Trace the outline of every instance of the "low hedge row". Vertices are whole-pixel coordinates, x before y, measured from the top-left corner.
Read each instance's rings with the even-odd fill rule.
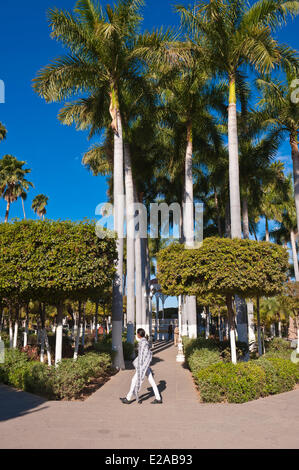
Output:
[[[95,379],[106,376],[111,370],[111,356],[108,354],[89,353],[83,356],[79,356],[76,362],[71,359],[65,359],[56,367],[49,367],[45,364],[29,360],[28,355],[17,350],[7,350],[5,354],[5,363],[0,365],[0,382],[28,392],[39,394],[49,399],[59,400],[64,399],[69,400],[80,397],[84,389],[89,383]]]
[[[226,401],[230,403],[242,403],[262,397],[293,390],[294,386],[299,382],[299,365],[290,362],[290,349],[286,342],[275,341],[269,346],[267,354],[259,359],[246,362],[240,362],[235,365],[228,361],[227,346],[220,347],[216,341],[200,339],[194,340],[184,339],[186,360],[199,388],[201,401],[217,403]],[[241,358],[245,350],[242,344],[238,344],[238,351]]]
[[[205,338],[190,339],[186,337],[183,337],[184,352],[187,364],[191,370],[195,372],[210,365],[222,362],[231,362],[231,354],[230,345],[228,341],[221,342],[213,339],[203,339]],[[242,360],[248,351],[248,346],[244,343],[238,341],[236,345],[237,349],[237,359]]]

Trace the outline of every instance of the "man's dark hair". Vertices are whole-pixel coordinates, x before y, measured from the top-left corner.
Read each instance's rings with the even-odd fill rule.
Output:
[[[144,338],[145,336],[145,330],[143,328],[139,328],[137,331],[137,333],[140,337]]]

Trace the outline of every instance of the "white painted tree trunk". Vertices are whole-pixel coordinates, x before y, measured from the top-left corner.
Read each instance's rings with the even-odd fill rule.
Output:
[[[186,248],[194,248],[194,205],[193,182],[193,163],[192,159],[193,155],[192,130],[193,129],[190,123],[187,128],[187,143],[185,159],[185,181],[184,204],[184,209],[183,213],[184,219],[184,239]],[[188,330],[189,338],[197,338],[197,321],[196,298],[195,296],[188,296],[186,299],[186,306],[188,325]]]
[[[211,318],[209,306],[205,308],[206,318],[206,323],[205,334],[205,338],[208,339],[210,335],[210,322]]]
[[[125,172],[126,213],[127,239],[127,340],[129,343],[134,344],[135,329],[135,245],[134,206],[134,189],[130,148],[128,143],[124,143],[124,150]]]
[[[272,339],[273,338],[276,336],[275,333],[275,324],[272,323],[270,327],[271,335]]]
[[[13,348],[16,349],[17,347],[18,331],[18,318],[16,318],[14,326],[14,331],[13,344]]]
[[[41,337],[41,345],[40,362],[43,363],[44,361],[44,357],[45,341],[46,332],[45,327],[43,330],[42,328]]]
[[[279,338],[282,338],[282,326],[281,321],[278,321],[278,334]]]
[[[117,111],[117,131],[114,135],[114,154],[113,177],[113,192],[114,214],[114,227],[118,237],[116,243],[118,258],[116,265],[116,273],[114,278],[113,287],[112,310],[112,349],[114,353],[113,365],[117,369],[125,369],[122,341],[123,309],[123,260],[124,238],[124,173],[123,168],[124,164],[123,151],[123,144],[122,125],[120,113],[121,112]]]
[[[13,327],[11,313],[10,311],[9,316],[9,337],[10,349],[14,348],[13,347]]]
[[[47,354],[48,366],[51,366],[51,352],[49,343],[47,333],[45,329],[45,343],[47,351]]]
[[[255,347],[256,340],[255,336],[254,319],[254,306],[252,301],[248,301],[247,303],[248,323],[248,330],[249,350],[253,351]]]
[[[295,278],[296,282],[298,282],[299,280],[299,275],[298,260],[298,256],[297,251],[295,234],[293,230],[291,230],[290,233],[290,238],[291,242],[292,252],[293,261]]]
[[[57,322],[56,331],[55,352],[55,366],[57,366],[62,359],[62,351],[63,331],[63,327],[62,323],[63,315],[63,305],[61,304],[57,306]]]
[[[233,364],[237,364],[236,343],[235,325],[234,318],[234,314],[232,304],[232,298],[231,296],[227,296],[226,300],[228,313],[228,318],[230,330],[229,334],[230,338],[231,357],[231,361]]]
[[[262,356],[263,354],[262,337],[261,333],[260,314],[260,310],[259,297],[257,297],[257,326],[258,344],[258,352],[259,356]]]

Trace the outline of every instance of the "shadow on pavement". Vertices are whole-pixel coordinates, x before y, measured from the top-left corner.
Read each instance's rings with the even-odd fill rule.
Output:
[[[38,412],[43,409],[47,408],[47,406],[42,407],[37,410],[33,410],[47,401],[40,397],[33,395],[5,386],[0,385],[0,422],[26,415],[31,413]]]
[[[139,398],[141,401],[142,402],[148,400],[153,397],[154,397],[154,393],[152,388],[150,387],[146,390],[148,390],[148,392],[141,395]],[[158,389],[161,396],[163,401],[163,399],[162,392],[167,388],[165,380],[160,380],[159,384],[157,384]]]
[[[162,344],[155,346],[152,350],[153,355],[155,355],[173,346],[174,343],[173,340],[169,340],[171,341],[163,342]]]

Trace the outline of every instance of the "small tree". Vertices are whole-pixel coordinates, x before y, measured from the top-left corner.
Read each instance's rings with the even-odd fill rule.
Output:
[[[230,335],[232,362],[236,363],[235,329],[233,299],[235,295],[246,297],[254,297],[264,295],[269,297],[280,293],[286,280],[286,275],[289,267],[287,249],[271,243],[248,240],[213,238],[207,238],[199,249],[186,249],[181,245],[177,244],[169,246],[158,254],[158,278],[164,292],[169,295],[199,295],[212,294],[225,296],[230,328]]]
[[[0,293],[7,299],[16,296],[47,303],[56,306],[57,312],[56,344],[55,363],[62,359],[62,336],[63,302],[68,299],[84,301],[91,298],[104,296],[105,290],[111,287],[115,270],[114,263],[116,257],[115,240],[111,238],[99,239],[95,232],[95,224],[86,221],[76,223],[72,222],[40,221],[23,221],[12,224],[0,224]]]

